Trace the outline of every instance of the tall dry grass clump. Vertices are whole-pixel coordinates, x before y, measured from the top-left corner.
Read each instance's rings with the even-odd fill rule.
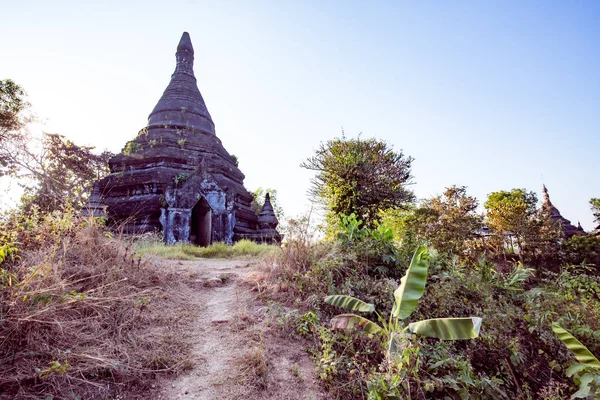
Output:
[[[0,397],[36,398],[52,396],[60,398],[106,398],[122,395],[128,398],[135,398],[150,386],[151,378],[162,372],[175,372],[185,367],[190,346],[185,339],[188,310],[184,302],[184,293],[173,273],[167,268],[142,259],[133,252],[131,243],[112,236],[93,220],[81,220],[68,213],[59,213],[42,217],[37,215],[26,217],[15,215],[5,219],[0,226]]]

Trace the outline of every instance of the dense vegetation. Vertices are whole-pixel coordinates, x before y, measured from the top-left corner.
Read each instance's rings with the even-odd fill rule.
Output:
[[[560,225],[539,205],[535,193],[520,189],[490,193],[485,203],[485,214],[478,214],[478,200],[468,195],[465,187],[449,187],[442,195],[411,204],[381,203],[376,215],[346,201],[344,211],[331,218],[339,207],[336,195],[337,181],[321,173],[317,187],[328,215],[327,239],[315,245],[302,232],[302,224],[291,224],[301,231],[292,232],[273,274],[278,283],[272,298],[303,309],[288,326],[288,332],[311,339],[310,351],[316,361],[321,381],[335,398],[403,399],[408,398],[533,399],[595,398],[600,396],[600,362],[592,355],[600,350],[600,303],[599,238],[590,234],[564,238]],[[429,255],[424,292],[415,296],[414,312],[403,321],[395,314],[405,282],[411,280],[409,267],[414,251],[419,245],[427,245]],[[425,336],[417,329],[418,321],[449,317],[464,317],[468,327],[477,328],[474,317],[483,318],[479,336],[468,330],[463,337],[449,325],[439,330],[428,327]],[[346,153],[336,160],[345,170],[365,170],[359,164],[370,157]],[[345,198],[360,198],[362,188],[350,188]],[[352,310],[355,314],[342,314],[332,305]],[[364,182],[378,179],[374,176],[362,176]],[[597,211],[597,200],[591,199],[592,210]],[[321,148],[316,157],[323,157]],[[466,340],[439,340],[470,338]]]
[[[403,241],[397,239],[418,236],[416,232],[394,231],[382,224],[375,229],[365,228],[352,216],[344,218],[335,240],[314,245],[299,240],[286,244],[280,266],[273,271],[284,294],[277,300],[294,299],[292,303],[305,308],[295,323],[297,333],[312,339],[311,349],[324,384],[336,397],[381,399],[404,398],[525,398],[564,399],[579,388],[566,374],[566,370],[574,361],[573,356],[552,332],[551,323],[555,322],[567,329],[597,354],[600,339],[599,312],[600,281],[594,265],[584,262],[574,265],[567,261],[581,256],[580,248],[573,249],[573,243],[581,240],[577,237],[563,241],[558,252],[561,266],[554,270],[530,263],[526,268],[508,246],[497,254],[492,244],[482,251],[477,240],[469,240],[432,254],[425,291],[408,322],[441,317],[482,317],[483,321],[479,338],[467,341],[443,341],[417,336],[404,337],[400,355],[392,360],[387,355],[390,338],[389,332],[370,333],[362,329],[332,331],[327,322],[339,312],[322,300],[327,296],[343,294],[353,296],[373,305],[384,321],[389,321],[396,288],[407,267],[413,249],[411,240]],[[586,237],[597,246],[598,238]],[[362,316],[372,318],[371,312]]]

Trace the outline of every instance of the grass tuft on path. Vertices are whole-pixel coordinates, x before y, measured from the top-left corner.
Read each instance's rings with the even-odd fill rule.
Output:
[[[263,244],[259,244],[245,239],[235,243],[232,247],[221,242],[205,247],[199,247],[194,245],[188,244],[167,245],[162,242],[155,241],[149,242],[138,242],[136,246],[139,253],[143,255],[154,255],[169,259],[186,260],[192,260],[198,258],[224,258],[251,257],[262,256],[274,253],[279,250],[278,246]]]

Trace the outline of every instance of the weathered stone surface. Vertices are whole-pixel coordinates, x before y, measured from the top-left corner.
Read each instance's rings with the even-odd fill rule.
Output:
[[[122,228],[128,233],[141,233],[156,230],[162,231],[166,243],[190,242],[200,245],[221,241],[229,244],[243,238],[264,242],[280,242],[281,238],[272,225],[272,218],[263,230],[258,218],[251,209],[252,196],[243,185],[244,176],[216,135],[214,124],[197,85],[193,70],[194,52],[189,34],[185,31],[178,45],[176,55],[176,68],[165,91],[149,116],[148,125],[138,133],[137,137],[125,145],[123,152],[109,160],[110,175],[97,182],[97,193],[90,197],[89,208],[95,210],[105,207],[109,222]]]
[[[82,210],[81,215],[84,217],[92,217],[97,218],[106,216],[106,206],[102,202],[102,198],[99,187],[99,183],[95,182],[91,193],[87,201]]]

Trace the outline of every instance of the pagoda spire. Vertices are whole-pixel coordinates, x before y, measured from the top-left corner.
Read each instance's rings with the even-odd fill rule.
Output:
[[[192,45],[190,36],[188,32],[184,32],[177,47],[176,58],[176,72],[188,73],[194,76],[193,68],[194,60],[194,50]]]
[[[570,237],[577,232],[577,228],[571,224],[570,220],[563,217],[558,209],[554,206],[550,200],[547,188],[543,184],[543,194],[542,209],[547,212],[548,212],[552,219],[552,220],[557,221],[560,223],[564,236]]]
[[[550,200],[548,190],[544,183],[543,186],[543,194],[544,198],[543,200],[543,204],[551,207],[552,205],[551,201]]]
[[[193,69],[194,59],[194,51],[190,35],[184,31],[177,47],[176,56],[176,67],[169,84],[158,102],[149,116],[148,128],[165,128],[188,129],[195,132],[215,135],[215,127],[202,96],[198,88]]]
[[[258,222],[263,229],[267,228],[274,229],[278,226],[278,220],[276,216],[270,200],[270,194],[266,192],[264,204],[258,218]]]

